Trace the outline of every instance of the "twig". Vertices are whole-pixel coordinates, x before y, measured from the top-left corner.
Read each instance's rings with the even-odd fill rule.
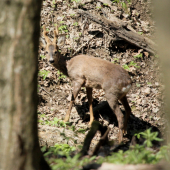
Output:
[[[52,95],[42,87],[41,87],[51,98],[52,96]]]

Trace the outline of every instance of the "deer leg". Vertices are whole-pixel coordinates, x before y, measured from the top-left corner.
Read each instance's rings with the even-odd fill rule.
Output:
[[[127,100],[127,98],[125,95],[124,97],[120,99],[120,100],[123,105],[125,109],[126,114],[125,117],[124,125],[123,130],[123,134],[126,135],[127,133],[127,125],[129,117],[131,113],[131,109]]]
[[[124,116],[119,107],[118,103],[116,103],[115,107],[114,112],[117,118],[118,122],[119,131],[118,138],[119,143],[121,143],[123,139],[123,129],[124,123],[123,125],[124,121]]]
[[[83,86],[84,80],[77,82],[72,82],[73,86],[73,90],[71,99],[68,111],[67,112],[65,117],[64,122],[68,122],[70,117],[70,112],[71,114],[72,107],[77,96],[79,91],[80,91],[82,84]]]
[[[109,104],[109,105],[115,114],[117,118],[119,130],[118,139],[119,143],[121,143],[123,139],[123,132],[124,120],[124,116],[120,109],[118,104],[118,100],[115,94],[111,93],[106,93],[106,95],[105,95],[107,100]]]
[[[92,104],[92,88],[90,88],[86,87],[87,96],[89,105],[90,116],[90,120],[89,125],[91,125],[94,119],[93,109]]]

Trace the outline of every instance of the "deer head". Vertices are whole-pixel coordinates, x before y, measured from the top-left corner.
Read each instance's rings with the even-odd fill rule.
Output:
[[[48,34],[48,30],[47,32],[46,29],[45,24],[43,27],[43,35],[45,39],[46,43],[43,42],[44,46],[43,47],[45,48],[48,61],[51,63],[54,63],[57,58],[58,56],[59,58],[58,51],[59,53],[58,48],[58,47],[56,43],[56,41],[58,37],[58,30],[57,26],[56,29],[54,31],[54,37],[53,41],[50,40],[47,35]]]

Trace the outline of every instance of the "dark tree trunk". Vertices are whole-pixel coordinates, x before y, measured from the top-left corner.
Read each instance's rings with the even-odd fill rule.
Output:
[[[46,162],[44,160],[39,145],[38,139],[37,116],[37,76],[38,46],[40,30],[40,12],[42,0],[1,0],[0,3],[0,170],[27,170],[50,169]]]
[[[165,98],[165,108],[167,127],[166,131],[167,135],[167,143],[170,143],[170,76],[169,78],[170,70],[170,47],[169,49],[170,43],[170,21],[169,17],[170,1],[155,1],[155,12],[157,28],[157,34],[159,51],[159,55],[161,62],[163,73],[164,82],[165,86],[165,94],[164,92]],[[165,163],[164,166],[166,170],[169,170],[169,164]]]

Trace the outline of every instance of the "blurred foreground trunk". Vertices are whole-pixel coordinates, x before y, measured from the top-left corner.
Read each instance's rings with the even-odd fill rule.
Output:
[[[157,31],[158,39],[158,44],[157,42],[159,49],[159,58],[160,58],[163,71],[163,78],[165,86],[165,109],[167,124],[167,143],[170,143],[170,21],[169,17],[170,11],[170,2],[169,0],[165,0],[161,1],[157,0],[156,2],[155,0],[156,7],[155,11],[156,21],[156,25],[158,29]],[[168,168],[165,169],[169,169],[169,166]]]
[[[44,159],[40,150],[38,139],[37,120],[37,90],[38,46],[40,30],[40,18],[41,0],[1,0],[0,3],[0,170],[27,170],[50,169]]]

